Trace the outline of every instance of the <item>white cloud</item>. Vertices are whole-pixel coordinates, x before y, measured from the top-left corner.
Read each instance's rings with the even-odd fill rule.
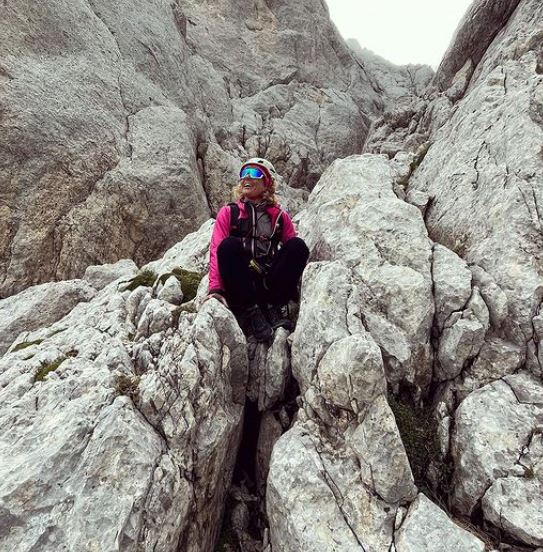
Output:
[[[344,38],[356,38],[362,47],[366,47],[396,64],[417,63],[425,63],[437,68],[457,26],[472,0],[326,0],[333,21]]]

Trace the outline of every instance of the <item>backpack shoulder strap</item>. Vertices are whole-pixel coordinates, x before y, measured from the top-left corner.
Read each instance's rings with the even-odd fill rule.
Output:
[[[230,228],[231,230],[239,227],[239,218],[240,210],[238,205],[235,202],[231,202],[227,204],[230,209]]]

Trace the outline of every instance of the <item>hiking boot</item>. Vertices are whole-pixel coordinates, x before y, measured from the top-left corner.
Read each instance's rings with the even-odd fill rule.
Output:
[[[247,331],[253,335],[257,342],[263,343],[271,341],[273,337],[273,331],[270,325],[266,319],[262,311],[258,305],[254,305],[244,311],[243,316],[245,324],[244,324]]]
[[[266,309],[266,316],[269,323],[272,329],[274,330],[280,327],[284,328],[290,332],[293,330],[293,325],[291,321],[288,317],[288,308],[286,305],[280,306],[268,305]]]

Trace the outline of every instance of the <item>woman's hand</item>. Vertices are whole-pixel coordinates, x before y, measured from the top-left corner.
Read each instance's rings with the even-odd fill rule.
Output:
[[[205,302],[210,299],[213,298],[219,301],[227,308],[229,308],[228,304],[224,296],[219,293],[210,293],[204,298],[204,302]]]

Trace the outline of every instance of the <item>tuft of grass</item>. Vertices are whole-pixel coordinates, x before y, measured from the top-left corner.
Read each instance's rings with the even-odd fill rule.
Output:
[[[66,357],[61,357],[50,363],[42,363],[41,367],[36,373],[34,378],[34,382],[43,381],[47,375],[51,372],[55,371],[66,359]]]
[[[41,343],[45,340],[43,339],[38,339],[38,340],[27,342],[22,342],[17,345],[13,348],[12,352],[23,350],[34,345],[42,344]]]
[[[394,414],[396,421],[411,467],[416,485],[420,488],[427,488],[425,476],[429,465],[435,461],[440,461],[440,452],[437,429],[437,425],[430,408],[419,408],[402,399],[389,394],[388,399],[389,404]]]
[[[416,152],[416,156],[413,160],[410,165],[411,173],[413,173],[420,165],[424,159],[429,150],[431,145],[430,142],[425,142],[427,143],[421,145]]]
[[[180,283],[183,294],[183,303],[188,302],[195,298],[199,285],[204,275],[203,273],[186,270],[180,267],[172,269],[172,272],[165,274],[161,276],[161,282],[164,283],[171,275],[175,276]]]
[[[138,388],[140,380],[140,376],[131,376],[124,374],[119,374],[116,379],[116,389],[119,395],[124,395],[129,397],[135,404],[139,398],[139,390]]]
[[[157,276],[155,272],[149,269],[146,269],[137,274],[133,279],[129,280],[128,285],[122,291],[134,291],[138,287],[143,286],[148,287],[152,287],[156,280]]]

